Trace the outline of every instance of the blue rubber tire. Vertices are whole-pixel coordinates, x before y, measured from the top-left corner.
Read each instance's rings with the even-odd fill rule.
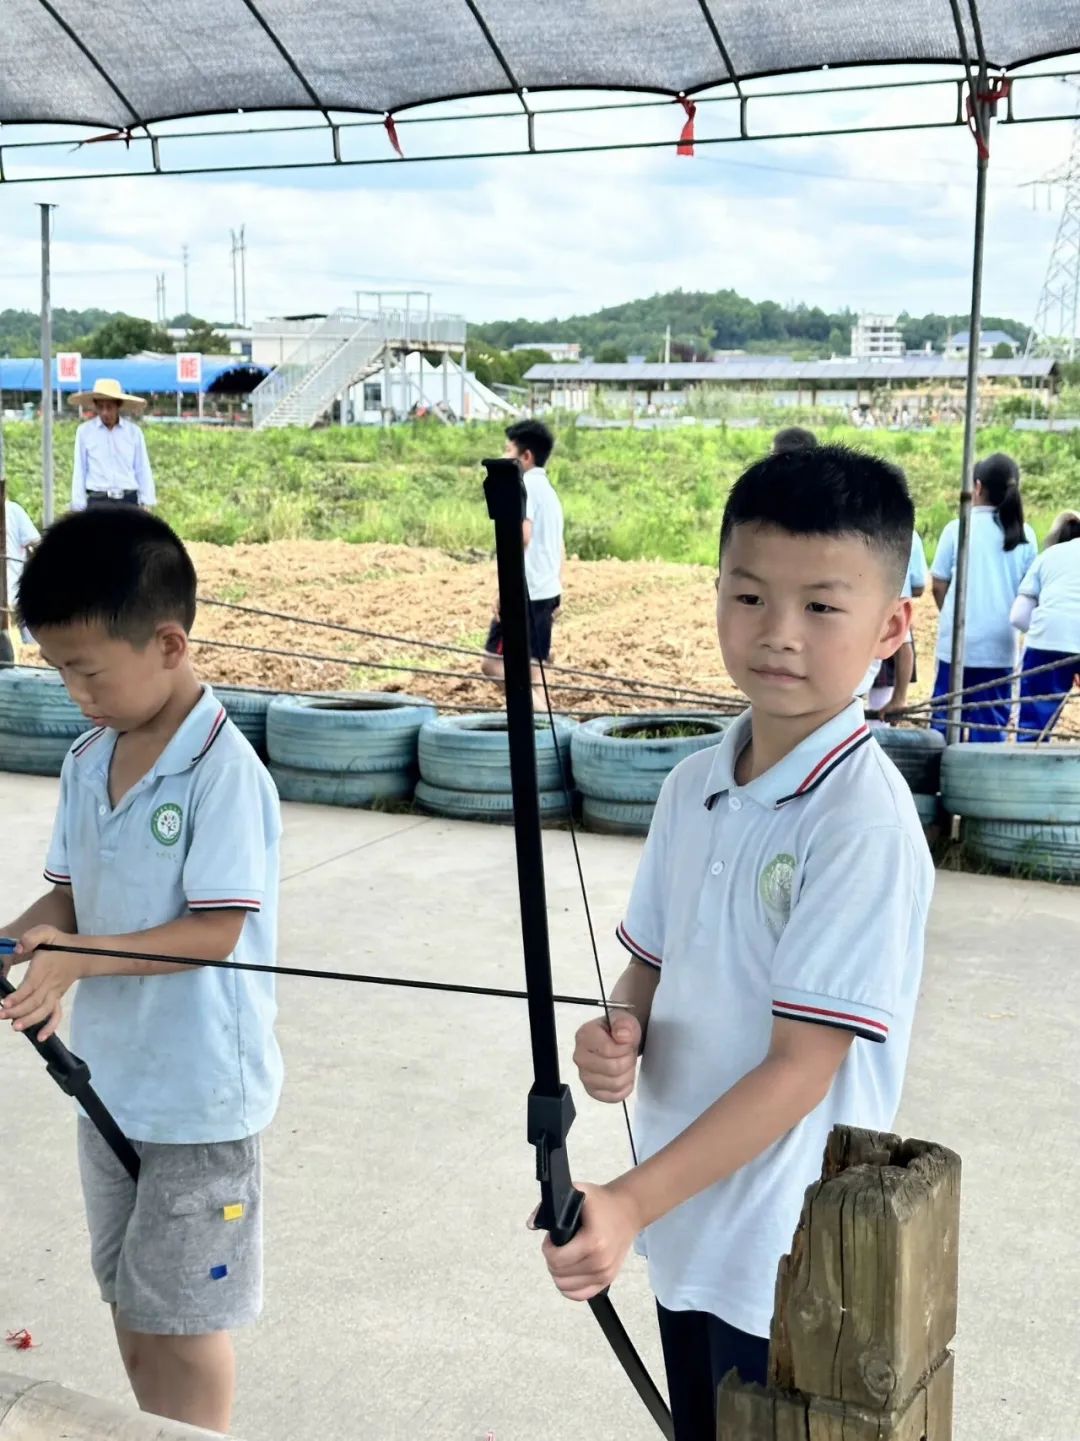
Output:
[[[61,737],[23,735],[0,731],[0,771],[47,776],[59,776],[65,759],[73,743],[69,738]]]
[[[414,771],[362,773],[338,773],[294,767],[271,762],[269,768],[281,800],[361,808],[373,808],[388,802],[406,802],[412,798],[415,782]]]
[[[274,694],[249,691],[222,686],[214,688],[214,694],[224,707],[229,718],[245,737],[260,756],[265,758],[267,751],[267,711],[272,700],[276,698]]]
[[[655,803],[666,775],[686,756],[719,743],[734,717],[691,711],[659,711],[655,712],[592,719],[579,726],[573,734],[571,748],[574,782],[583,795],[598,800],[650,805]],[[649,725],[680,722],[697,723],[711,727],[707,735],[639,740],[624,737],[626,731]]]
[[[613,835],[644,836],[648,833],[656,803],[611,801],[582,796],[582,822],[585,828],[594,832]]]
[[[502,711],[475,715],[441,716],[425,722],[419,734],[418,756],[421,777],[432,787],[471,793],[509,793],[511,789],[509,746],[506,717]],[[578,729],[577,722],[556,715],[554,736],[548,719],[537,719],[535,733],[538,789],[542,792],[557,791],[570,786],[571,737]]]
[[[1016,821],[1053,825],[1075,825],[1080,823],[1080,743],[1022,744],[971,743],[947,747],[942,766],[942,796],[946,809],[957,815],[979,819]]]
[[[1041,824],[985,818],[965,819],[963,830],[964,849],[972,856],[996,867],[1051,880],[1080,881],[1080,824]]]
[[[93,727],[71,698],[56,671],[16,667],[0,670],[0,731],[23,736],[54,737],[65,739],[70,743]]]
[[[436,715],[435,704],[419,698],[387,692],[342,693],[319,696],[277,696],[267,710],[267,751],[272,762],[305,770],[350,773],[404,772],[416,768],[417,736],[421,725]]]
[[[416,785],[415,800],[418,807],[429,814],[454,819],[506,823],[513,822],[513,802],[510,792],[494,791],[471,792],[458,789],[439,787],[421,779]],[[541,821],[565,820],[570,814],[564,791],[560,789],[539,792]]]
[[[904,777],[913,793],[936,794],[939,790],[942,759],[945,748],[944,738],[937,732],[929,729],[899,727],[877,722],[871,724],[871,732],[877,743]]]
[[[920,821],[924,829],[934,824],[939,820],[941,808],[939,795],[933,794],[913,793],[913,798]]]

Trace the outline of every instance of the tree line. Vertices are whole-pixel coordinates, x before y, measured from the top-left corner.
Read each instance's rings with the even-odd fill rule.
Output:
[[[708,292],[681,289],[566,318],[537,321],[521,318],[470,325],[470,338],[478,345],[505,352],[522,343],[542,349],[545,342],[579,342],[583,354],[604,361],[626,360],[630,355],[644,355],[647,360],[663,359],[667,327],[671,327],[671,356],[673,360],[703,360],[726,350],[788,354],[797,359],[850,354],[850,333],[856,322],[856,313],[849,309],[832,312],[802,304],[784,305],[771,300],[756,302],[730,289]],[[969,316],[932,313],[917,317],[903,311],[897,320],[906,348],[943,351],[950,335],[969,326]],[[982,329],[1001,329],[1023,345],[1027,341],[1028,327],[1007,317],[983,317]]]
[[[150,321],[120,312],[110,312],[98,309],[78,310],[55,308],[52,317],[53,350],[74,351],[96,358],[122,358],[144,351],[169,354],[177,350],[214,354],[229,354],[229,342],[211,323],[191,315],[179,315],[169,322],[170,328],[186,330],[184,338],[175,344],[165,329]],[[35,357],[40,355],[40,316],[34,312],[8,309],[0,312],[0,354],[12,357]]]

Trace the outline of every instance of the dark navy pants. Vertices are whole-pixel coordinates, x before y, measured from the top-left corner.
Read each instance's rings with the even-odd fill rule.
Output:
[[[713,1314],[693,1311],[671,1311],[656,1303],[676,1441],[716,1441],[716,1391],[725,1375],[734,1367],[743,1380],[765,1384],[767,1374],[768,1340],[739,1331]]]
[[[1052,731],[1064,701],[1073,685],[1075,675],[1080,672],[1080,661],[1066,653],[1048,651],[1029,646],[1025,648],[1020,686],[1021,700],[1019,741],[1035,742],[1041,733]],[[1054,667],[1035,676],[1027,673],[1044,666]],[[1035,696],[1051,698],[1042,700],[1028,699]]]
[[[1010,716],[1012,689],[1011,668],[964,667],[962,685],[955,688],[952,683],[950,662],[938,659],[933,694],[934,699],[951,693],[955,689],[967,690],[973,687],[983,687],[970,696],[963,696],[962,724],[964,737],[974,742],[1005,742]],[[949,703],[945,702],[942,706],[933,708],[931,725],[934,730],[946,734]]]

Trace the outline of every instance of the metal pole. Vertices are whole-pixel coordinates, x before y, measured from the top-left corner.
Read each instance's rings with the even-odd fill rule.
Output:
[[[52,523],[54,516],[54,469],[53,424],[51,268],[51,213],[55,206],[48,203],[39,203],[41,214],[41,335],[42,389],[41,394],[42,438],[43,523],[46,527]]]
[[[233,295],[233,326],[238,325],[239,318],[238,307],[237,241],[236,232],[230,228]]]
[[[965,422],[956,563],[953,581],[954,601],[950,688],[955,694],[949,705],[946,739],[949,744],[956,744],[961,738],[963,711],[963,671],[966,629],[966,606],[973,490],[973,471],[976,437],[986,201],[988,172],[988,148],[984,142],[978,150],[970,316],[965,405]],[[989,137],[990,109],[976,97],[974,103],[983,111],[981,123],[984,139]],[[981,65],[977,85],[978,92],[985,93],[987,88],[986,68]]]
[[[241,324],[246,328],[246,245],[245,234],[246,226],[242,224],[240,232],[241,295]]]
[[[463,346],[459,357],[460,365],[460,402],[459,421],[464,422],[466,418],[466,353]]]
[[[10,644],[9,633],[11,623],[10,610],[10,598],[8,592],[8,541],[6,519],[6,509],[7,491],[3,465],[2,442],[0,440],[0,663],[9,663],[14,657],[7,653]]]
[[[182,247],[183,275],[184,305],[185,316],[190,315],[189,282],[189,246],[185,243]]]

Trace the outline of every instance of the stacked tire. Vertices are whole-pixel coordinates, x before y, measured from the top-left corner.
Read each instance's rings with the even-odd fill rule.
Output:
[[[942,768],[942,799],[947,810],[963,818],[962,839],[965,850],[972,859],[996,868],[1052,880],[1080,881],[1080,744],[1059,743],[1046,745],[975,743],[947,747]]]
[[[53,671],[14,667],[0,670],[0,770],[58,777],[68,751],[75,739],[93,728],[69,696],[58,674]]]
[[[574,781],[582,796],[582,821],[589,829],[608,834],[647,835],[657,799],[666,776],[685,756],[717,744],[734,717],[706,713],[665,711],[591,719],[579,726],[573,735],[571,750]]]
[[[418,806],[429,814],[456,819],[507,822],[513,821],[508,729],[504,712],[494,712],[472,715],[432,717],[420,729],[418,748],[420,779],[414,795]],[[565,820],[571,813],[570,741],[578,728],[575,721],[556,715],[553,729],[547,718],[537,718],[535,736],[538,788],[541,819],[549,821]]]
[[[903,728],[881,723],[871,723],[871,731],[878,744],[886,753],[908,783],[923,827],[927,829],[939,821],[941,808],[939,795],[942,761],[945,750],[944,738],[938,732],[923,728]]]
[[[267,713],[271,702],[275,697],[273,693],[222,686],[214,688],[214,694],[224,707],[229,718],[247,739],[261,759],[267,759]]]
[[[385,692],[328,694],[324,696],[278,696],[271,701],[266,714],[269,768],[282,800],[370,808],[411,800],[417,776],[417,741],[421,725],[437,716],[434,704],[422,698]]]

